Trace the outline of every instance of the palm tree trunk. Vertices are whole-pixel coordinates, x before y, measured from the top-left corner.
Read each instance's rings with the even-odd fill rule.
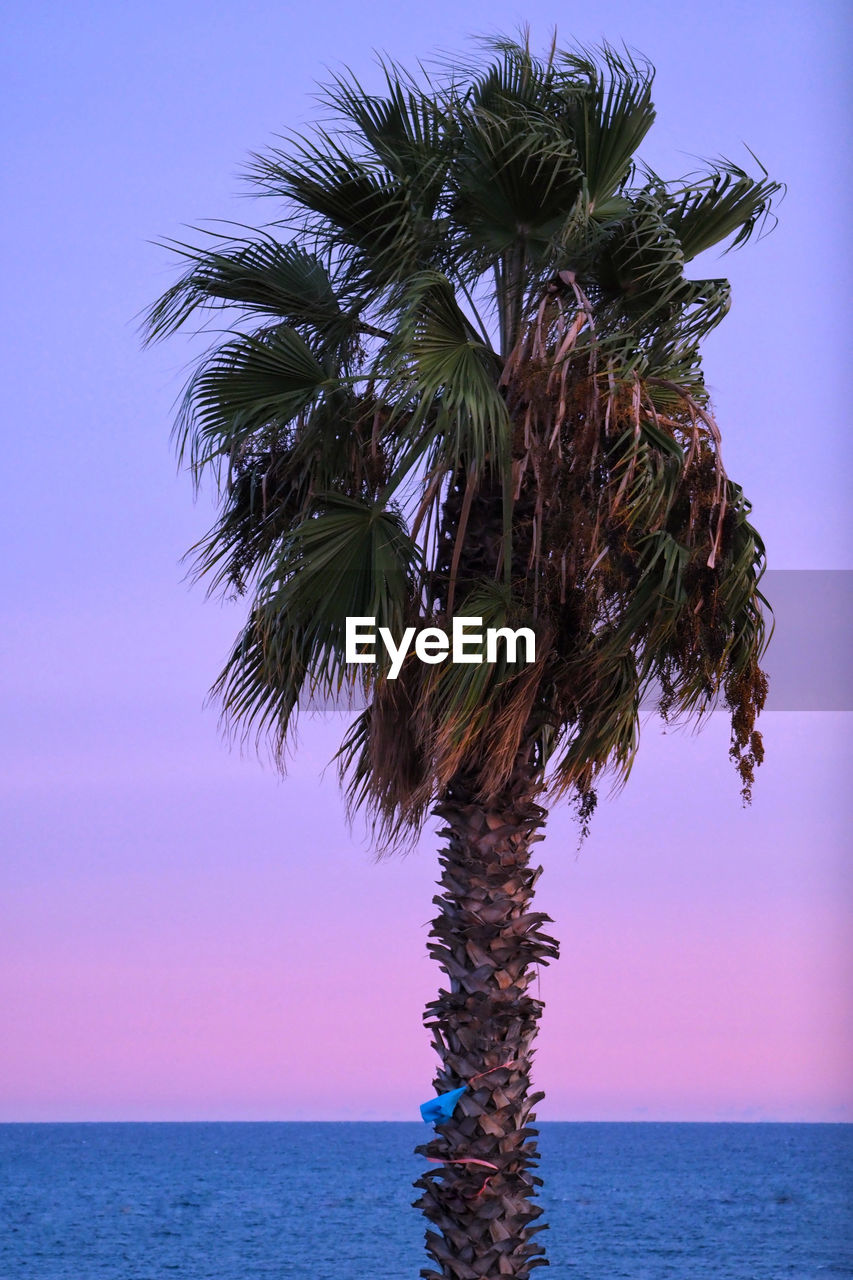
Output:
[[[486,806],[477,802],[474,779],[459,777],[435,809],[446,821],[438,915],[433,923],[429,948],[450,982],[428,1006],[424,1017],[442,1062],[434,1084],[439,1094],[468,1083],[451,1120],[438,1126],[436,1136],[416,1151],[437,1163],[414,1184],[423,1192],[417,1204],[437,1229],[427,1231],[426,1248],[435,1265],[420,1271],[425,1280],[473,1280],[506,1276],[524,1280],[536,1265],[547,1265],[533,1225],[542,1211],[532,1200],[539,1180],[532,1171],[538,1161],[532,1107],[545,1095],[529,1093],[532,1047],[542,1003],[526,993],[538,965],[557,955],[557,943],[540,930],[550,917],[530,910],[534,886],[542,869],[529,866],[529,852],[546,813],[533,799],[537,788],[524,752],[505,791]]]

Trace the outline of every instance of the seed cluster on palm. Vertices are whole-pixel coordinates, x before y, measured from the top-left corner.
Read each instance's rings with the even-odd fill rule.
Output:
[[[338,758],[351,806],[368,809],[381,848],[411,839],[431,811],[445,817],[447,841],[432,949],[449,982],[427,1014],[442,1063],[435,1085],[443,1091],[477,1078],[425,1152],[440,1164],[420,1179],[434,1277],[526,1276],[543,1256],[534,1235],[530,1063],[539,1004],[526,993],[533,972],[557,951],[530,904],[536,873],[528,859],[549,797],[571,796],[586,826],[603,772],[624,781],[636,752],[641,704],[670,717],[698,719],[721,703],[732,712],[732,752],[747,799],[763,749],[755,723],[764,701],[763,547],[741,488],[726,474],[698,347],[730,305],[726,280],[688,278],[688,262],[716,244],[743,245],[765,222],[778,184],[726,161],[670,183],[642,165],[635,155],[654,119],[651,69],[610,48],[534,56],[526,41],[489,41],[482,64],[442,64],[415,77],[388,63],[377,94],[344,75],[325,90],[334,121],[253,159],[249,179],[275,211],[266,227],[175,246],[188,269],[149,311],[148,336],[157,339],[202,316],[233,315],[231,334],[205,354],[189,382],[177,424],[178,448],[199,478],[214,476],[221,505],[215,525],[196,550],[199,575],[249,598],[246,624],[215,686],[230,724],[270,742],[281,759],[301,706],[335,700],[354,712]],[[423,663],[411,655],[393,680],[381,652],[374,664],[347,662],[346,622],[368,616],[393,633],[478,617],[486,627],[530,627],[537,636],[533,662],[503,651],[495,663]]]

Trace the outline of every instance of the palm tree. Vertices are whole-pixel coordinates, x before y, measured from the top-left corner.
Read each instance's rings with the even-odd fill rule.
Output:
[[[444,65],[416,76],[383,62],[384,92],[369,93],[347,72],[324,91],[332,122],[253,159],[248,180],[273,201],[276,221],[173,246],[186,262],[184,274],[149,311],[148,338],[162,338],[201,314],[233,318],[192,374],[176,424],[178,447],[197,479],[213,475],[220,501],[216,524],[196,549],[199,575],[248,597],[248,620],[215,686],[228,723],[269,742],[281,760],[300,706],[329,699],[356,711],[338,756],[350,806],[368,812],[380,850],[409,840],[432,811],[443,819],[442,874],[430,949],[448,980],[425,1014],[440,1061],[435,1090],[467,1089],[421,1152],[433,1164],[416,1183],[427,1219],[428,1280],[527,1275],[545,1259],[538,1240],[531,1061],[541,1003],[528,993],[535,970],[558,952],[531,900],[539,870],[529,860],[546,815],[542,802],[568,796],[586,828],[603,771],[624,781],[637,749],[640,703],[695,721],[721,702],[732,712],[732,752],[747,800],[763,746],[754,724],[767,690],[759,662],[766,634],[758,585],[765,557],[742,490],[727,476],[700,366],[699,343],[729,308],[727,281],[686,277],[689,261],[724,240],[739,246],[763,225],[778,184],[723,161],[676,181],[665,181],[634,158],[654,119],[651,68],[610,47],[533,56],[526,40],[489,41],[483,65]],[[346,619],[359,617],[399,637],[407,627],[449,627],[452,618],[480,618],[484,627],[533,629],[535,659],[501,646],[493,663],[425,662],[410,654],[395,679],[381,644],[374,663],[347,661]]]

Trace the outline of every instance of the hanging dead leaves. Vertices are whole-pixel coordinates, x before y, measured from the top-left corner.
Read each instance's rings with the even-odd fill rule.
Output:
[[[695,718],[722,704],[732,712],[732,753],[747,802],[763,745],[754,724],[766,698],[767,680],[759,665],[766,634],[758,583],[764,564],[764,547],[748,519],[750,506],[723,468],[719,432],[702,389],[644,375],[641,354],[632,358],[597,335],[594,308],[572,273],[563,271],[547,286],[531,322],[506,361],[500,385],[512,429],[506,459],[476,472],[461,463],[447,479],[435,569],[425,591],[427,606],[411,623],[447,626],[452,615],[476,616],[486,627],[529,626],[536,632],[535,662],[500,662],[488,667],[429,666],[405,660],[394,683],[377,681],[367,717],[357,728],[372,764],[352,789],[367,785],[390,823],[402,812],[416,824],[462,766],[479,779],[478,798],[485,802],[501,791],[526,743],[551,794],[573,793],[584,828],[594,807],[596,780],[611,769],[617,786],[626,778],[637,749],[640,703],[656,705],[665,719]]]

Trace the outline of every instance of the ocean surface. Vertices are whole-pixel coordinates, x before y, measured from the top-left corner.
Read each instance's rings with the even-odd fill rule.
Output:
[[[256,1277],[302,1280],[415,1280],[423,1262],[423,1219],[412,1207],[412,1182],[424,1164],[411,1150],[428,1132],[421,1123],[215,1123],[107,1124],[0,1125],[0,1280],[252,1280]],[[540,1127],[548,1246],[552,1277],[574,1280],[830,1280],[853,1275],[853,1125],[544,1123]]]

